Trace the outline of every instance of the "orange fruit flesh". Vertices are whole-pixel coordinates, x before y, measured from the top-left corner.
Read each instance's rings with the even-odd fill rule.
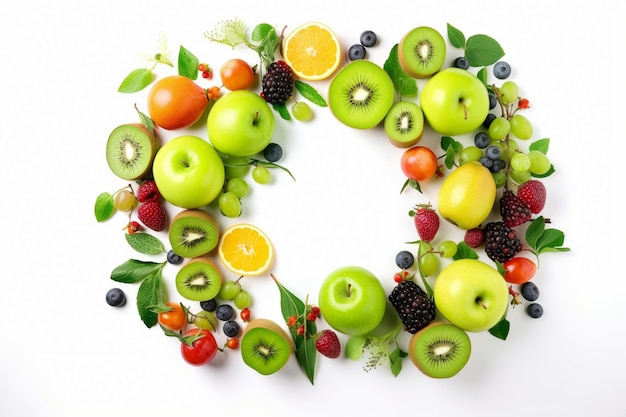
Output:
[[[268,239],[264,236],[254,227],[242,226],[237,226],[224,233],[219,250],[220,257],[228,268],[234,272],[246,275],[257,275],[263,273],[269,266],[271,262],[273,254],[273,250]]]
[[[285,60],[290,66],[296,75],[304,79],[309,79],[314,80],[326,78],[330,76],[338,66],[340,58],[340,47],[336,37],[329,29],[317,24],[309,24],[303,27],[295,29],[293,34],[291,34],[286,38],[283,50]]]

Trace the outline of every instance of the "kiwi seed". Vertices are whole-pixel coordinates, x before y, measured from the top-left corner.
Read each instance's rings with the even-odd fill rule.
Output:
[[[215,218],[205,211],[201,209],[187,209],[178,213],[171,221],[169,232],[169,240],[173,251],[180,256],[186,258],[194,258],[206,254],[216,247],[219,239],[219,227]]]

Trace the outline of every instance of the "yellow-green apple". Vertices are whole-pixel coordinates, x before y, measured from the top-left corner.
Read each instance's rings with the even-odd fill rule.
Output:
[[[480,260],[472,259],[460,259],[454,261],[443,268],[437,277],[433,288],[435,304],[438,310],[446,320],[464,330],[471,332],[478,332],[490,329],[504,317],[508,306],[508,287],[502,275],[494,268]]]
[[[383,319],[385,312],[387,300],[385,292],[378,278],[367,269],[357,266],[345,266],[332,271],[321,284],[318,301],[321,312],[328,325],[337,331],[349,335],[363,335],[375,329]]]
[[[273,134],[275,121],[273,112],[265,100],[257,94],[247,90],[239,90],[230,92],[218,99],[210,110],[207,120],[207,126],[208,136],[215,149],[226,155],[235,156],[249,156],[261,152],[270,142]]]
[[[164,199],[174,205],[188,209],[197,208],[207,205],[217,197],[224,186],[225,172],[222,160],[212,145],[200,137],[189,135],[174,137],[162,146],[156,155],[153,164],[153,175],[156,185]]]
[[[487,88],[476,76],[464,69],[451,67],[440,71],[430,78],[423,87],[420,99],[420,104],[428,124],[437,132],[443,135],[457,135],[472,132],[482,124],[486,118],[489,111],[489,98]]]

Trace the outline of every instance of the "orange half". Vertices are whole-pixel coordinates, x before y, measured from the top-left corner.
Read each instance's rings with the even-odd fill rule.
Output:
[[[321,80],[330,77],[338,67],[341,61],[341,48],[338,39],[333,31],[325,25],[317,22],[310,22],[297,27],[286,36],[283,42],[283,46],[282,53],[284,61],[292,68],[294,74],[300,78],[306,80]]]
[[[272,245],[266,234],[256,226],[246,223],[241,223],[230,226],[223,232],[218,243],[218,257],[226,268],[235,273],[241,276],[257,276],[265,273],[272,263],[274,254]]]

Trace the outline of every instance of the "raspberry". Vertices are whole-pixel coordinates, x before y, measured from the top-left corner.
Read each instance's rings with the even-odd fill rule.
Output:
[[[163,205],[156,201],[148,201],[148,202],[141,204],[138,209],[137,214],[140,221],[147,227],[155,231],[162,231],[167,227],[168,223],[167,215]]]
[[[414,217],[414,223],[421,240],[428,242],[432,241],[436,235],[440,225],[440,219],[436,212],[427,205],[425,206],[418,206],[417,211]]]
[[[272,104],[284,104],[292,94],[293,88],[293,77],[291,68],[283,61],[272,62],[268,67],[267,72],[263,77],[262,82],[262,97],[268,102]]]
[[[542,211],[545,205],[546,199],[546,189],[543,183],[538,180],[531,179],[520,186],[516,195],[528,205],[532,213],[536,214]]]
[[[529,206],[524,201],[514,194],[512,190],[506,190],[503,194],[500,200],[500,213],[505,224],[510,227],[516,227],[530,220],[532,215]]]
[[[419,286],[414,281],[406,280],[397,285],[392,291],[388,298],[400,317],[406,331],[413,334],[426,326],[435,319],[435,304]]]
[[[473,248],[477,248],[483,245],[485,241],[485,233],[483,229],[478,227],[476,228],[470,229],[466,231],[464,237],[464,241],[469,247]]]
[[[507,226],[504,222],[490,222],[485,227],[485,251],[488,257],[493,261],[503,263],[515,256],[521,249],[521,243],[517,235],[516,231]]]
[[[147,180],[142,182],[137,191],[137,200],[142,203],[150,201],[158,201],[161,195],[157,187],[155,182],[152,180]]]
[[[337,335],[334,331],[326,329],[318,333],[315,340],[315,349],[323,355],[330,358],[336,358],[340,356],[341,350],[340,342]]]

